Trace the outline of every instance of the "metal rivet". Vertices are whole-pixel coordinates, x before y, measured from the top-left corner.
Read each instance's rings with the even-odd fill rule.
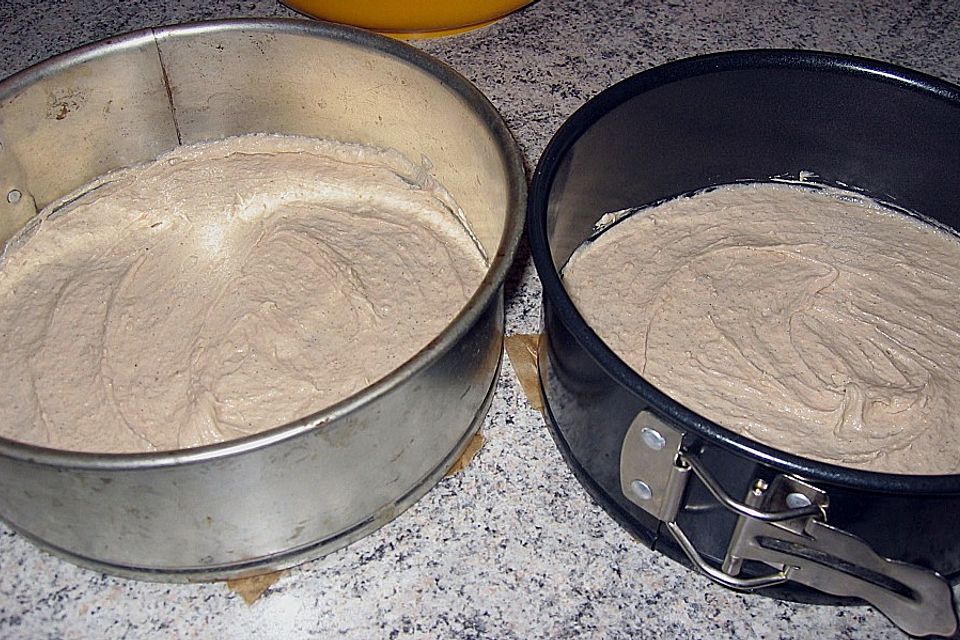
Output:
[[[641,436],[645,444],[650,448],[656,450],[662,450],[666,444],[666,441],[662,435],[657,431],[648,427],[646,427],[641,430]]]
[[[21,200],[22,194],[18,189],[13,189],[7,193],[7,202],[11,204],[15,204]]]
[[[762,495],[768,488],[768,483],[762,479],[757,479],[754,483],[752,489],[752,493],[757,496]]]
[[[803,494],[798,492],[789,493],[785,498],[785,502],[788,508],[794,509],[806,507],[812,504],[810,498]]]
[[[637,497],[638,497],[642,500],[649,500],[652,496],[652,491],[649,485],[638,479],[636,479],[631,482],[631,489]]]

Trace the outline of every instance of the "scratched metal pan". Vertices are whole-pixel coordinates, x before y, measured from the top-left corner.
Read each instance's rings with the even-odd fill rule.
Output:
[[[824,53],[768,50],[724,53],[678,61],[640,73],[609,88],[583,106],[558,131],[540,159],[531,184],[527,221],[532,254],[543,286],[543,335],[538,359],[548,424],[565,458],[589,493],[643,543],[700,570],[726,586],[794,599],[824,602],[870,601],[911,634],[949,634],[956,626],[948,585],[960,576],[960,476],[929,476],[874,473],[812,461],[748,440],[693,412],[653,386],[616,356],[587,324],[567,294],[559,273],[573,251],[591,235],[601,214],[655,202],[712,185],[813,171],[823,183],[855,186],[876,197],[923,214],[953,229],[960,228],[960,87],[882,62]]]
[[[502,284],[521,234],[526,184],[519,151],[500,116],[479,91],[449,67],[407,45],[355,29],[305,21],[231,20],[142,30],[87,46],[31,67],[0,82],[0,242],[10,237],[45,205],[107,171],[146,161],[179,145],[252,132],[302,134],[396,148],[414,160],[428,159],[436,176],[456,198],[492,263],[481,285],[460,314],[423,350],[382,380],[326,410],[254,436],[217,445],[164,453],[100,455],[43,449],[0,438],[0,517],[17,531],[43,547],[77,563],[119,575],[167,581],[197,581],[241,576],[292,565],[347,545],[394,518],[435,484],[479,427],[488,408],[500,364],[504,318]]]

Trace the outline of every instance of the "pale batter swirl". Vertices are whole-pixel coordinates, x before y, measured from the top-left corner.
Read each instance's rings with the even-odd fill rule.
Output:
[[[74,451],[119,452],[170,450],[220,442],[275,427],[323,409],[382,378],[421,350],[451,322],[479,285],[487,266],[450,196],[426,172],[396,152],[305,138],[248,136],[177,149],[154,162],[110,174],[39,215],[35,227],[10,244],[0,262],[0,435],[23,442]]]
[[[628,217],[577,250],[563,272],[566,287],[584,318],[615,352],[656,387],[703,416],[755,440],[795,454],[837,464],[892,473],[941,474],[960,473],[960,242],[951,234],[865,200],[793,186],[757,183],[724,187],[669,201]]]

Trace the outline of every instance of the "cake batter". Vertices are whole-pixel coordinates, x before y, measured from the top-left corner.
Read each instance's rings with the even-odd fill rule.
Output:
[[[111,173],[42,211],[29,231],[7,244],[0,265],[0,435],[22,442],[72,451],[137,452],[172,450],[226,441],[303,418],[350,396],[398,368],[444,330],[476,290],[486,270],[485,258],[462,221],[462,213],[439,184],[397,152],[308,138],[253,135],[177,149],[151,163]]]
[[[960,473],[960,243],[953,235],[851,194],[779,184],[756,183],[727,186],[672,200],[623,219],[577,250],[563,272],[566,287],[584,318],[615,353],[659,389],[696,412],[740,434],[785,451],[826,462],[884,472],[918,474]]]

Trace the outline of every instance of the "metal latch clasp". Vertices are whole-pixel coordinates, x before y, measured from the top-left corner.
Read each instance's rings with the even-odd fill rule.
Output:
[[[870,603],[906,632],[915,635],[953,635],[958,629],[949,584],[935,571],[878,556],[864,540],[827,524],[829,498],[823,490],[790,475],[777,475],[769,485],[762,480],[755,481],[744,502],[731,497],[692,452],[683,449],[682,434],[650,412],[638,413],[623,440],[620,462],[621,490],[629,500],[660,520],[696,568],[716,582],[734,589],[751,590],[794,581],[837,596],[858,597]],[[697,477],[720,504],[739,515],[722,567],[717,567],[704,559],[676,521],[691,473]],[[762,562],[773,569],[769,574],[753,577],[739,576],[744,561]]]
[[[661,521],[670,522],[676,519],[688,478],[689,466],[677,463],[683,440],[680,432],[668,427],[650,412],[642,412],[637,415],[626,434],[621,448],[620,467],[621,489],[630,500]]]

